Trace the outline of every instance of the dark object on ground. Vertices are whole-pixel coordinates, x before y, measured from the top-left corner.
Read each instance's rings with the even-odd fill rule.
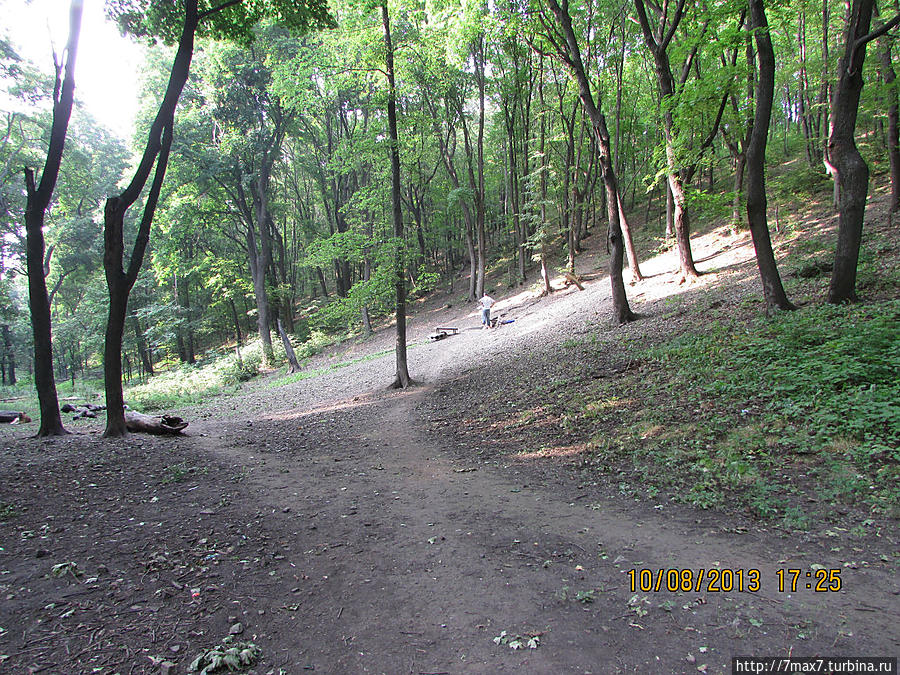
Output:
[[[97,417],[96,413],[106,409],[105,405],[87,403],[78,405],[74,405],[67,403],[60,407],[60,411],[63,413],[76,413],[73,417],[73,421],[84,418],[89,418],[94,419]]]
[[[13,411],[0,411],[0,423],[17,424],[31,422],[31,418],[23,412]]]
[[[164,415],[160,417],[155,417],[131,411],[125,410],[125,421],[128,430],[132,432],[141,432],[159,435],[178,435],[189,425],[182,418],[175,416]]]

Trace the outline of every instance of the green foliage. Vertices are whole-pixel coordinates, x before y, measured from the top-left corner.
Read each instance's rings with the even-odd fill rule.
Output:
[[[900,370],[900,351],[896,329],[900,316],[900,300],[875,309],[862,306],[846,307],[822,306],[784,315],[757,324],[751,333],[733,333],[723,326],[707,334],[683,336],[666,347],[650,352],[651,356],[678,368],[683,375],[692,372],[708,393],[761,404],[773,414],[786,414],[801,421],[808,436],[823,440],[845,435],[859,441],[862,455],[878,455],[888,447],[900,446],[900,386],[896,375]],[[796,440],[797,445],[805,445],[809,441]]]
[[[4,522],[12,519],[18,514],[18,510],[14,504],[4,502],[0,502],[0,522]]]
[[[771,453],[817,456],[822,463],[823,491],[835,500],[864,499],[884,509],[900,502],[894,482],[898,476],[900,437],[900,349],[896,328],[900,319],[900,300],[873,306],[816,306],[757,322],[750,331],[717,324],[708,331],[683,335],[645,354],[669,370],[673,382],[695,381],[699,383],[686,399],[689,406],[713,399],[719,406],[733,410],[738,419],[755,420],[765,431],[761,434],[724,437],[714,432],[709,438],[712,462],[704,479],[693,485],[685,499],[701,506],[715,506],[729,483],[734,487],[746,482],[753,487],[748,500],[753,510],[766,518],[783,511],[793,527],[800,528],[804,520],[766,487],[759,468],[782,458]],[[694,456],[695,466],[702,466],[704,459]],[[730,424],[726,417],[713,426]]]
[[[141,411],[163,410],[202,403],[211,397],[234,389],[239,384],[257,375],[262,362],[262,346],[258,339],[247,345],[241,352],[240,362],[235,354],[228,354],[194,366],[188,364],[156,375],[146,383],[127,388],[125,392],[126,402]],[[284,359],[283,347],[276,341],[276,359]]]
[[[797,159],[796,163],[800,166],[795,166],[783,173],[769,177],[767,182],[768,186],[780,199],[789,200],[820,194],[831,189],[833,181],[821,170],[802,164]]]
[[[189,672],[198,672],[202,675],[218,672],[229,671],[236,671],[251,667],[255,664],[261,654],[262,650],[252,642],[236,641],[229,635],[218,645],[198,655],[191,663],[188,668]]]
[[[209,10],[225,5],[225,9],[212,12],[201,23],[197,35],[219,37],[246,44],[252,40],[254,26],[265,19],[299,30],[334,26],[334,20],[328,12],[327,3],[317,0],[310,0],[300,3],[289,0],[244,0],[232,4],[219,2],[215,0],[199,0],[197,4],[201,17]],[[152,40],[158,39],[168,44],[176,44],[179,38],[184,20],[183,3],[157,2],[150,0],[106,0],[106,12],[127,32],[135,36]]]

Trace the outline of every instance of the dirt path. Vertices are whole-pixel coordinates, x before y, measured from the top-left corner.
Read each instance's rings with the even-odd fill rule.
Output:
[[[346,405],[277,419],[270,424],[307,432],[314,443],[257,455],[251,480],[258,501],[272,512],[266,523],[288,547],[287,560],[299,570],[302,582],[288,580],[265,602],[275,608],[298,582],[300,600],[286,618],[276,610],[258,628],[280,647],[286,672],[369,673],[645,673],[730,672],[732,655],[897,654],[900,587],[895,569],[867,565],[848,570],[813,545],[763,533],[727,532],[728,520],[688,509],[672,512],[612,499],[586,504],[575,487],[538,484],[526,468],[478,462],[478,448],[466,448],[467,460],[441,440],[426,436],[420,403],[432,393],[426,387],[409,392],[346,401]],[[631,589],[629,569],[743,570],[745,585],[752,584],[751,569],[759,570],[759,592],[695,592],[643,592]],[[817,593],[806,589],[806,573],[814,564],[841,570],[842,592]],[[230,463],[246,461],[248,448],[226,428],[210,439]],[[798,592],[779,592],[778,569],[802,569]],[[493,642],[504,631],[511,637],[538,637],[538,648],[517,650]],[[266,427],[263,437],[278,438],[277,429]]]
[[[191,413],[190,436],[178,439],[131,438],[122,443],[85,435],[46,441],[4,436],[0,456],[3,514],[0,533],[0,673],[185,673],[192,658],[231,636],[262,649],[255,675],[384,673],[390,675],[525,673],[537,675],[623,673],[730,673],[732,655],[897,655],[900,647],[900,573],[863,543],[762,530],[722,514],[629,498],[578,482],[575,472],[547,472],[514,456],[493,453],[489,429],[475,441],[460,441],[443,385],[452,380],[477,393],[479,368],[498,368],[518,355],[598,330],[608,315],[608,282],[600,279],[552,299],[500,295],[496,312],[515,321],[494,332],[468,331],[434,344],[424,338],[435,324],[478,325],[471,307],[421,306],[411,327],[410,371],[425,384],[405,392],[386,392],[393,368],[390,331],[340,356],[319,358],[320,376],[271,389],[262,381],[246,394]],[[747,237],[724,241],[713,235],[696,240],[697,257],[716,254],[717,272],[681,294],[703,293],[723,275],[754,279]],[[647,279],[634,296],[635,310],[652,313],[675,292],[666,272],[675,262],[671,255],[646,262]],[[640,590],[641,570],[653,586],[674,581],[656,570],[691,570],[690,591]],[[814,592],[817,573],[841,580],[841,591]],[[760,589],[718,592],[709,587],[710,571],[722,582]],[[799,570],[796,591],[778,589],[793,580],[789,569]]]

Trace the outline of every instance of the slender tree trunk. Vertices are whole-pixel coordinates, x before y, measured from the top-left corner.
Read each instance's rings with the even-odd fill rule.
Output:
[[[154,373],[152,361],[152,357],[148,348],[147,341],[140,324],[139,320],[136,315],[132,314],[132,321],[133,329],[138,348],[139,356],[142,363],[144,372],[148,375],[153,375]]]
[[[239,347],[242,343],[242,334],[239,316],[233,298],[229,298],[229,302],[232,312],[232,317],[234,322],[235,330],[235,335],[236,343]]]
[[[735,163],[734,183],[733,184],[734,196],[732,204],[732,231],[738,232],[742,224],[741,205],[741,196],[743,192],[743,188],[746,159],[746,154],[742,152],[738,152],[734,159]]]
[[[667,179],[665,183],[666,197],[666,225],[665,236],[668,241],[675,236],[674,228],[674,200],[670,184]]]
[[[540,222],[537,229],[540,237],[540,255],[541,275],[544,282],[544,294],[549,295],[553,292],[547,262],[547,241],[549,237],[545,230],[548,226],[546,210],[547,202],[547,177],[549,162],[549,156],[546,151],[547,121],[547,111],[543,94],[543,58],[540,64],[541,71],[538,89],[540,109],[540,118],[538,148],[540,167],[539,192],[538,196],[539,202],[539,214]]]
[[[396,92],[394,72],[394,59],[387,5],[383,3],[381,8],[386,50],[386,69],[389,88],[388,107],[388,117],[390,142],[392,213],[395,240],[397,249],[395,255],[396,341],[395,351],[396,375],[392,388],[406,388],[412,383],[408,370],[406,332],[406,286],[404,268],[403,233],[403,224],[400,189],[401,185],[399,147],[396,107]]]
[[[614,319],[620,324],[636,319],[628,304],[622,272],[624,257],[624,248],[618,208],[618,186],[612,159],[609,134],[604,117],[592,94],[568,11],[561,8],[557,0],[547,0],[565,39],[564,52],[559,54],[569,67],[578,84],[579,96],[592,125],[598,145],[599,164],[607,195],[608,239],[610,250],[610,260],[609,271],[612,293]]]
[[[775,74],[775,59],[762,0],[749,0],[752,27],[757,46],[759,76],[757,80],[756,109],[752,131],[747,150],[747,214],[768,311],[795,309],[787,298],[778,271],[771,243],[766,211],[767,203],[765,184],[765,152],[774,94]]]
[[[82,0],[73,0],[71,4],[69,37],[66,49],[65,75],[60,83],[62,64],[57,65],[57,76],[54,91],[53,117],[49,147],[40,183],[36,186],[33,172],[26,168],[25,177],[27,197],[25,215],[26,237],[26,259],[29,287],[29,304],[31,313],[34,344],[35,382],[39,401],[41,420],[38,437],[67,434],[61,420],[53,371],[53,355],[51,331],[51,313],[44,272],[44,246],[43,229],[46,210],[49,205],[58,177],[68,125],[74,101],[74,75],[83,6]]]
[[[323,296],[327,298],[329,294],[328,293],[324,272],[320,266],[316,266],[316,276],[320,286]]]
[[[486,253],[485,220],[484,146],[485,108],[485,75],[484,52],[484,39],[481,35],[478,40],[478,47],[476,51],[476,75],[478,80],[479,98],[479,112],[477,146],[477,188],[475,201],[476,211],[476,235],[478,251],[478,277],[476,287],[476,297],[480,297],[485,293]]]
[[[15,369],[15,355],[10,333],[10,328],[8,324],[2,325],[2,334],[4,345],[4,357],[6,366],[3,373],[3,383],[6,384],[8,376],[8,381],[11,386],[16,385],[17,381]]]
[[[283,327],[280,317],[276,317],[276,323],[279,335],[281,339],[289,365],[289,373],[298,373],[301,369],[294,350],[289,338]]]
[[[619,214],[624,241],[624,244],[632,279],[632,283],[636,283],[640,281],[644,278],[640,270],[638,258],[635,250],[631,233],[631,229],[625,214],[621,194],[617,194],[617,199]]]
[[[884,78],[885,88],[889,97],[887,114],[888,120],[887,148],[889,157],[891,181],[891,196],[888,208],[893,211],[900,209],[900,107],[898,107],[898,91],[896,85],[896,72],[893,67],[892,54],[892,40],[884,39],[880,47],[880,57]]]

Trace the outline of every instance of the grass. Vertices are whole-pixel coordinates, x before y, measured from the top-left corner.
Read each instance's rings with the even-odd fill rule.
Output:
[[[235,354],[228,354],[194,365],[185,365],[156,375],[146,383],[130,387],[125,392],[126,400],[134,407],[142,411],[163,410],[201,404],[216,396],[236,391],[242,383],[258,375],[262,360],[262,346],[260,340],[254,340],[242,348],[240,363]],[[295,346],[295,352],[299,362],[308,358],[341,339],[314,331],[304,343]],[[275,362],[284,362],[287,358],[279,340],[273,343]],[[308,377],[316,374],[298,373]]]
[[[900,350],[897,248],[890,232],[877,227],[870,229],[860,257],[858,289],[867,302],[843,306],[821,305],[830,273],[810,266],[810,262],[830,261],[833,234],[807,227],[788,234],[789,259],[781,266],[791,296],[807,304],[799,310],[765,319],[751,310],[756,302],[737,308],[726,320],[708,322],[698,317],[682,334],[666,337],[649,346],[618,340],[625,359],[641,366],[617,378],[600,380],[581,392],[580,416],[598,427],[619,429],[614,435],[594,432],[585,466],[596,472],[616,466],[624,476],[636,474],[641,480],[620,480],[627,485],[639,484],[647,494],[665,492],[673,499],[705,508],[740,506],[761,518],[779,521],[787,529],[803,530],[812,527],[814,512],[855,505],[876,514],[900,517]],[[587,351],[610,347],[581,345]],[[701,303],[687,311],[702,312]],[[670,301],[681,306],[687,299]]]
[[[644,363],[639,372],[595,385],[580,411],[587,421],[615,423],[621,431],[612,440],[603,432],[592,437],[589,466],[631,465],[646,490],[667,491],[673,499],[709,509],[737,503],[762,518],[779,518],[790,529],[806,529],[811,521],[804,506],[814,494],[830,504],[861,504],[875,513],[900,515],[900,378],[900,347],[896,328],[900,323],[900,300],[871,305],[819,306],[752,322],[715,323],[667,340],[653,347],[622,345]],[[632,396],[629,405],[615,405],[624,390]]]
[[[801,308],[766,318],[759,289],[736,297],[718,288],[680,294],[663,300],[656,315],[630,329],[566,339],[559,346],[565,355],[536,368],[524,365],[518,374],[519,397],[508,402],[508,393],[492,396],[467,414],[501,421],[496,431],[509,440],[509,452],[572,461],[584,486],[601,484],[630,498],[687,503],[702,508],[738,511],[793,531],[811,530],[829,522],[870,522],[854,533],[862,537],[876,518],[900,518],[900,290],[900,251],[894,229],[876,216],[868,220],[858,270],[859,303],[842,306],[824,305],[833,257],[835,221],[825,207],[781,214],[785,227],[774,239],[782,258],[780,268],[789,295]],[[534,453],[534,448],[555,448],[558,452]],[[817,200],[827,206],[828,196],[818,192]],[[787,179],[785,193],[799,187]]]

